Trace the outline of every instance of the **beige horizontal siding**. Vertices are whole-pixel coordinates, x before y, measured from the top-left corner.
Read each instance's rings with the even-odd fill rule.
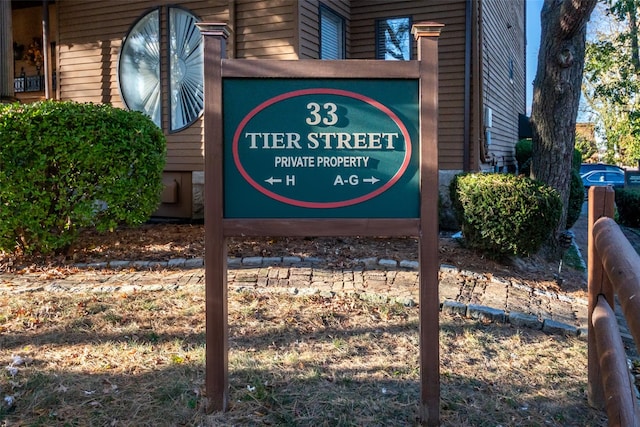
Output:
[[[255,59],[259,58],[282,59],[317,58],[319,54],[318,23],[319,0],[196,0],[183,2],[167,0],[120,1],[116,2],[64,0],[56,3],[60,25],[57,56],[58,90],[61,98],[87,102],[102,102],[124,107],[118,88],[117,63],[122,40],[135,21],[145,12],[159,6],[179,4],[207,22],[229,22],[232,32],[229,42],[231,57]],[[375,57],[375,20],[381,18],[410,16],[413,22],[433,21],[445,24],[439,43],[439,111],[440,167],[446,169],[462,169],[464,100],[466,16],[464,0],[379,1],[359,0],[321,0],[323,4],[345,18],[347,25],[347,58],[370,59]],[[517,134],[517,113],[524,109],[524,0],[482,0],[484,38],[482,42],[483,78],[482,99],[471,101],[492,107],[494,124],[492,154],[502,156],[508,155]],[[167,169],[201,170],[203,165],[202,119],[188,129],[167,135],[169,151]],[[168,123],[167,87],[163,87],[163,125]],[[508,63],[514,61],[514,83],[508,82]],[[166,34],[166,15],[163,8],[161,27]],[[162,73],[166,82],[167,64],[163,64]],[[471,120],[477,124],[482,118],[473,116]],[[160,43],[168,43],[165,36]],[[477,143],[478,135],[471,138]]]
[[[375,23],[377,19],[405,16],[409,16],[414,24],[420,22],[431,21],[446,24],[439,39],[439,160],[441,169],[462,169],[464,100],[465,1],[436,0],[430,1],[402,1],[374,2],[363,0],[352,1],[351,48],[353,58],[375,58]],[[413,54],[415,59],[415,42],[413,42]]]
[[[235,50],[237,58],[292,59],[297,59],[297,3],[293,0],[237,0],[235,4]]]
[[[131,27],[144,13],[157,7],[178,4],[204,21],[213,22],[229,22],[229,0],[192,1],[180,2],[165,0],[123,1],[62,1],[57,3],[59,13],[58,64],[57,74],[60,98],[84,102],[105,103],[124,108],[118,87],[117,65],[122,41]],[[168,147],[167,170],[203,170],[203,149],[202,122],[200,118],[189,128],[177,133],[166,133]],[[168,105],[166,95],[168,87],[164,86],[163,91],[163,125],[167,126],[169,118]],[[161,27],[164,35],[161,42],[166,49],[166,7],[161,12]],[[166,78],[167,64],[163,62],[161,71]]]

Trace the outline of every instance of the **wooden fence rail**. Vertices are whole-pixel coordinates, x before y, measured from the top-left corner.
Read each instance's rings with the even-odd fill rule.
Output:
[[[626,355],[614,309],[616,295],[624,315],[628,326],[636,344],[640,343],[640,257],[613,219],[614,205],[614,190],[610,187],[592,187],[589,191],[588,268],[589,319],[588,342],[588,397],[591,406],[606,410],[610,426],[640,426],[640,415],[633,382],[627,366]]]

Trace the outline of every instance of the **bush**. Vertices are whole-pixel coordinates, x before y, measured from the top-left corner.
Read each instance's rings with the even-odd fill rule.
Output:
[[[579,218],[581,214],[585,198],[585,192],[584,185],[580,176],[579,171],[572,167],[571,175],[570,190],[567,212],[566,229],[572,228]]]
[[[530,167],[532,155],[532,139],[522,139],[517,142],[515,148],[515,155],[518,166],[519,173],[524,175],[529,176],[530,172]]]
[[[579,173],[581,167],[582,161],[582,155],[580,151],[576,148],[574,148],[572,162],[572,168],[578,172]]]
[[[555,230],[561,214],[562,205],[558,192],[540,182],[524,177],[518,177],[513,175],[493,174],[462,174],[455,177],[450,186],[454,209],[459,220],[466,244],[495,257],[510,255],[528,255],[536,252]]]
[[[579,172],[582,159],[582,155],[580,151],[574,148],[572,162],[572,170],[570,180],[570,189],[569,200],[567,208],[567,221],[565,225],[566,229],[570,229],[580,217],[581,212],[584,199],[584,187]],[[517,162],[520,173],[526,176],[530,176],[530,170],[532,154],[532,139],[524,139],[517,141],[515,149]]]
[[[45,101],[26,105],[12,104],[0,108],[0,250],[12,252],[18,248],[26,253],[59,251],[72,244],[80,228],[94,226],[100,231],[112,229],[119,224],[135,225],[144,222],[157,207],[162,186],[161,174],[164,167],[166,144],[164,136],[151,120],[138,112],[126,111],[105,105],[83,104],[68,102]]]
[[[623,225],[636,228],[640,227],[640,189],[629,189],[615,188],[615,200],[617,207],[619,222]]]

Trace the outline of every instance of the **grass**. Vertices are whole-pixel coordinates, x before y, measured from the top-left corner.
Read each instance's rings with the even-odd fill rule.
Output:
[[[585,261],[581,255],[576,245],[571,245],[568,250],[564,253],[562,258],[563,262],[566,266],[578,271],[585,272],[586,268]]]
[[[418,340],[418,308],[346,297],[322,298],[232,292],[229,296],[229,359],[230,401],[227,413],[207,414],[203,411],[205,339],[204,330],[204,292],[183,290],[172,292],[142,292],[130,294],[44,293],[0,295],[0,397],[11,396],[15,404],[0,406],[0,426],[230,426],[234,425],[327,426],[415,426],[419,395]],[[442,316],[440,330],[441,423],[445,426],[606,426],[605,415],[588,407],[586,399],[586,341],[503,325],[484,324],[460,318]]]

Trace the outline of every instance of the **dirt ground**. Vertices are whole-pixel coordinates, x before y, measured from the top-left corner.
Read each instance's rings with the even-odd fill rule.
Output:
[[[21,256],[0,254],[0,272],[6,272],[70,267],[75,263],[82,263],[115,260],[151,260],[164,261],[174,258],[195,258],[204,256],[204,226],[200,224],[146,224],[137,228],[121,228],[109,233],[98,233],[94,231],[85,231],[66,255],[50,256]],[[418,242],[416,238],[310,237],[307,238],[266,237],[262,238],[231,238],[228,242],[228,254],[235,257],[258,256],[285,256],[318,257],[324,259],[327,266],[338,269],[351,267],[360,259],[373,257],[400,260],[417,260]],[[498,261],[466,248],[457,240],[443,234],[439,240],[440,263],[452,265],[461,269],[507,278],[512,278],[536,288],[582,294],[586,289],[586,276],[584,272],[563,266],[561,274],[564,283],[560,287],[556,281],[560,263],[548,261],[539,256]]]

